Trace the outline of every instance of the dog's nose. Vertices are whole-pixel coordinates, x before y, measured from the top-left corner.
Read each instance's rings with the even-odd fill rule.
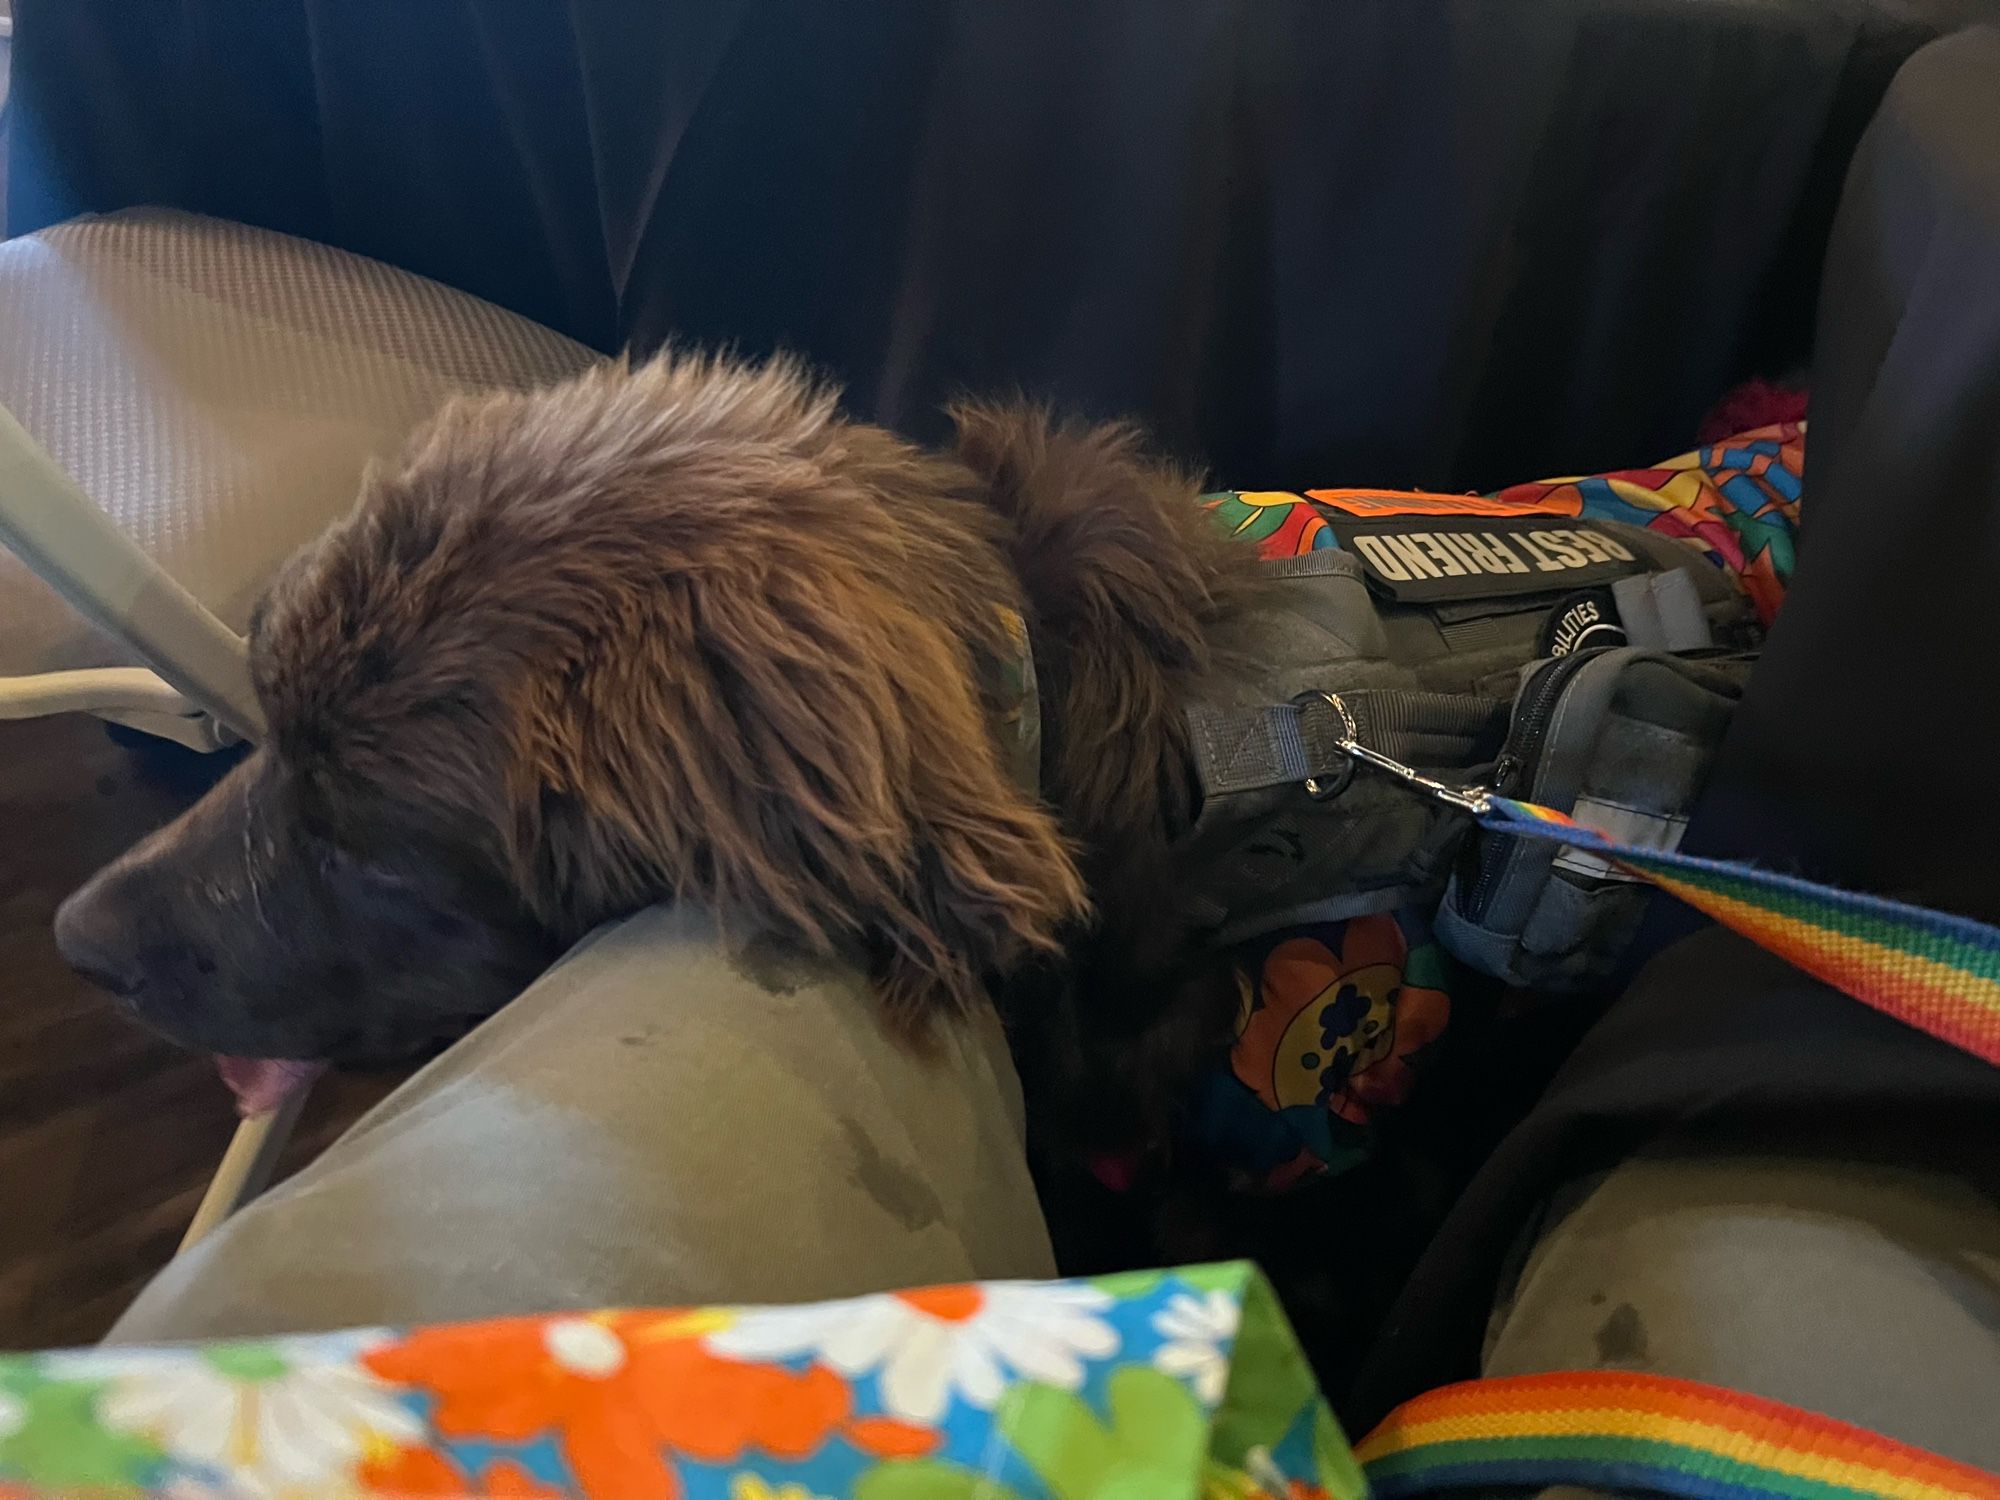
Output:
[[[106,915],[103,903],[93,899],[93,891],[88,885],[63,901],[54,918],[55,941],[65,960],[83,977],[120,998],[129,998],[140,989],[142,976],[137,958],[125,942],[114,919]]]

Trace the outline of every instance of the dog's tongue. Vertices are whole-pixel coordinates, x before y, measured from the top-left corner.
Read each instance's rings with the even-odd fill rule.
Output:
[[[221,1077],[235,1096],[239,1115],[251,1118],[272,1113],[295,1091],[306,1087],[328,1066],[323,1062],[219,1056],[216,1060]]]

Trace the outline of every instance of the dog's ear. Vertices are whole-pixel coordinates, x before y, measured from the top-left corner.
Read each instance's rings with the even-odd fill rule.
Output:
[[[1186,812],[1175,747],[1189,687],[1214,667],[1212,632],[1255,587],[1256,555],[1240,542],[1222,535],[1198,504],[1199,476],[1149,453],[1133,425],[1061,423],[1037,405],[964,403],[952,408],[958,457],[982,480],[987,504],[1006,519],[1011,564],[1028,601],[1035,630],[1037,666],[1059,707],[1047,729],[1055,800],[1078,825],[1121,846],[1157,836]],[[1102,734],[1115,725],[1130,756],[1101,754]]]
[[[1008,775],[981,690],[978,659],[1011,646],[1003,602],[1014,592],[980,507],[945,495],[885,504],[882,481],[844,487],[821,477],[769,506],[722,511],[686,564],[612,602],[619,639],[599,642],[525,717],[533,724],[517,839],[531,888],[569,907],[576,928],[669,894],[710,903],[726,921],[757,923],[822,951],[866,951],[893,1012],[908,1019],[982,998],[989,978],[1058,947],[1060,934],[1088,913],[1083,880],[1052,814]]]
[[[1043,728],[1046,789],[1082,850],[1083,869],[1104,916],[1099,945],[1116,951],[1118,968],[1145,971],[1178,958],[1167,847],[1196,811],[1184,708],[1204,676],[1222,669],[1213,645],[1218,625],[1241,608],[1259,586],[1255,552],[1217,529],[1198,504],[1199,476],[1149,453],[1136,427],[1060,422],[1032,403],[964,403],[953,408],[957,456],[980,478],[986,503],[1006,520],[1011,563],[1029,604],[1039,677],[1051,709]],[[1143,1005],[1159,1003],[1148,988]]]

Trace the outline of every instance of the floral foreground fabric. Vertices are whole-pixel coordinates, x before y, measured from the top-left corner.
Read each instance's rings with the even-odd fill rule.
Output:
[[[1235,1263],[1084,1281],[947,1286],[796,1307],[601,1311],[198,1346],[0,1356],[0,1496],[159,1494],[174,1496],[679,1496],[728,1500],[1020,1500],[1044,1495],[1059,1500],[1309,1500],[1363,1495],[1363,1480],[1260,1273]]]

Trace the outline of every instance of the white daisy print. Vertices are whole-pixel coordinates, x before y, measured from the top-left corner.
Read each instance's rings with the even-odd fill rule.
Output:
[[[889,1414],[918,1425],[933,1426],[945,1415],[954,1394],[976,1408],[991,1411],[1006,1386],[1006,1368],[1023,1378],[1074,1391],[1084,1382],[1085,1361],[1113,1356],[1120,1345],[1116,1330],[1098,1315],[1113,1299],[1096,1288],[1071,1284],[1017,1282],[942,1287],[889,1293],[806,1307],[744,1310],[733,1324],[707,1337],[709,1350],[731,1358],[769,1360],[808,1354],[846,1378],[878,1371],[882,1404]]]
[[[1218,1289],[1199,1296],[1177,1292],[1153,1318],[1154,1329],[1165,1341],[1154,1355],[1153,1365],[1164,1373],[1189,1380],[1197,1399],[1209,1407],[1218,1404],[1225,1393],[1229,1371],[1229,1348],[1237,1335],[1241,1310],[1237,1299]]]
[[[424,1436],[423,1422],[382,1383],[358,1365],[331,1363],[324,1347],[314,1350],[308,1342],[275,1341],[212,1346],[191,1361],[173,1351],[100,1351],[75,1361],[97,1366],[92,1373],[109,1380],[97,1409],[106,1427],[147,1435],[173,1458],[190,1466],[230,1473],[234,1491],[268,1500],[351,1493],[355,1466],[370,1449],[386,1443],[413,1442]]]

